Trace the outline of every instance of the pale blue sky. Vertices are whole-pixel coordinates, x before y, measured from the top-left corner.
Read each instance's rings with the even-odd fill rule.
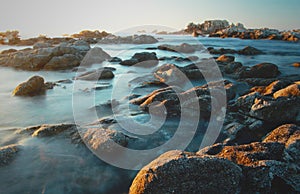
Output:
[[[8,29],[15,29],[20,30],[21,34],[26,37],[44,34],[51,36],[78,32],[84,29],[97,29],[115,32],[131,27],[142,25],[162,25],[177,29],[182,29],[190,22],[200,23],[205,20],[210,19],[226,19],[233,23],[240,22],[249,28],[267,27],[281,29],[296,29],[300,28],[300,0],[206,0],[123,0],[40,0],[0,0],[1,5],[0,18],[0,31],[4,31]]]

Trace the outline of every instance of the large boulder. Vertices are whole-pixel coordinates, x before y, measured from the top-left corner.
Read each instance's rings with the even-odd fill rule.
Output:
[[[14,96],[33,96],[37,95],[44,94],[44,93],[46,89],[43,78],[39,76],[34,76],[27,80],[27,81],[20,84],[15,88],[12,94]]]
[[[275,64],[269,63],[262,63],[255,65],[248,70],[244,71],[241,75],[241,78],[272,78],[277,77],[280,73],[277,66]]]
[[[9,145],[1,147],[0,148],[0,167],[10,164],[16,156],[20,149],[20,146],[19,146],[15,144],[11,144],[13,145]]]
[[[130,188],[129,194],[156,193],[237,193],[239,190],[239,186],[242,176],[241,169],[235,164],[227,160],[213,157],[200,157],[188,152],[176,151],[170,151],[162,155],[140,170],[133,182]]]

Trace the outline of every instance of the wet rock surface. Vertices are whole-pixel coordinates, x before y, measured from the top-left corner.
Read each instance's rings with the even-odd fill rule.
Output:
[[[13,145],[9,145],[1,147],[0,148],[0,167],[7,165],[9,165],[17,155],[17,152],[21,151],[20,150],[20,146],[15,144],[11,144]]]
[[[20,84],[16,87],[12,93],[13,96],[34,96],[44,94],[47,88],[46,83],[45,85],[44,80],[42,77],[38,76],[34,76],[27,80],[27,81]]]
[[[131,185],[129,193],[135,194],[138,193],[234,193],[238,192],[242,175],[241,170],[238,166],[228,160],[215,158],[216,157],[199,157],[191,153],[176,151],[171,151],[162,155],[143,168],[138,174]]]

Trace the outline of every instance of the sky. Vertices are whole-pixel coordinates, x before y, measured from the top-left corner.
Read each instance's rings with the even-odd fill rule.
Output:
[[[185,28],[189,22],[201,23],[205,20],[214,19],[225,19],[233,23],[241,22],[248,28],[255,28],[268,27],[283,30],[300,28],[300,0],[206,0],[105,0],[21,0],[0,0],[1,9],[0,14],[0,31],[13,30],[19,30],[22,37],[33,37],[41,34],[51,36],[60,36],[63,34],[72,34],[85,29],[92,30],[103,30],[114,33],[136,26],[149,25],[159,25],[169,27],[177,30]]]

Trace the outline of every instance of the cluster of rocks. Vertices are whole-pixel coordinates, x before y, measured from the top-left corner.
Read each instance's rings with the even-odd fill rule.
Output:
[[[264,54],[264,52],[256,48],[250,46],[246,46],[246,47],[240,50],[228,49],[223,48],[217,49],[216,49],[212,47],[208,47],[207,50],[208,50],[210,54],[232,54],[249,55],[257,55]]]
[[[185,80],[204,80],[202,73],[215,71],[209,68],[205,69],[210,63],[206,61],[189,65],[184,67],[179,67],[173,64],[167,64],[157,68],[152,75],[160,82],[170,86],[156,90],[145,96],[134,98],[129,102],[138,105],[143,110],[159,115],[164,111],[167,116],[176,117],[182,116],[182,113],[189,112],[191,118],[197,108],[196,103],[200,104],[200,118],[206,120],[210,118],[210,114],[213,108],[211,103],[216,100],[211,95],[212,91],[224,96],[220,87],[225,88],[227,99],[227,111],[222,130],[217,140],[217,144],[194,153],[179,151],[172,151],[164,154],[143,168],[135,178],[130,189],[130,193],[184,193],[188,192],[197,193],[213,192],[218,193],[235,193],[286,192],[295,193],[300,192],[298,151],[300,139],[300,89],[299,76],[279,77],[280,73],[277,66],[271,63],[263,63],[248,67],[236,62],[234,56],[222,55],[216,59],[216,63],[225,77],[232,78],[233,82],[227,80],[194,87],[184,92],[180,86],[184,85]]]
[[[19,69],[32,71],[43,70],[62,70],[71,69],[76,67],[80,65],[87,66],[96,63],[100,63],[111,58],[105,51],[98,47],[91,48],[87,41],[79,40],[72,43],[62,43],[57,46],[52,47],[51,45],[43,43],[38,43],[34,45],[32,49],[29,48],[17,51],[18,50],[8,50],[1,52],[0,57],[0,65],[3,66],[13,67]]]
[[[196,153],[186,152],[176,150],[167,152],[156,159],[142,169],[135,178],[130,188],[130,193],[298,193],[300,189],[299,171],[300,173],[299,155],[300,127],[292,124],[286,124],[275,129],[259,142],[241,145],[228,146],[223,144],[216,144],[212,146],[204,148]]]
[[[122,37],[123,36],[109,35],[98,41],[99,44],[153,44],[158,42],[158,40],[152,36],[148,35],[137,35]]]
[[[207,34],[211,37],[220,37],[225,38],[229,37],[245,39],[264,39],[277,40],[294,41],[298,41],[300,37],[300,34],[298,30],[288,31],[281,31],[274,29],[265,28],[257,29],[249,29],[245,28],[243,24],[239,23],[235,24],[229,24],[229,22],[225,20],[208,20],[201,24],[196,24],[192,23],[188,24],[185,30],[188,34],[193,34],[193,36],[205,35]]]
[[[227,28],[210,34],[210,37],[217,37],[226,38],[231,37],[235,38],[248,39],[262,39],[277,40],[292,41],[296,42],[298,41],[300,37],[300,33],[293,31],[281,31],[273,29],[264,28],[260,29],[244,29],[242,30],[234,28],[230,27],[232,28]]]
[[[75,39],[85,40],[86,41],[91,44],[95,44],[100,40],[109,35],[111,35],[112,34],[108,33],[105,31],[100,32],[99,30],[92,31],[88,30],[84,30],[76,34],[72,34],[71,37]]]

